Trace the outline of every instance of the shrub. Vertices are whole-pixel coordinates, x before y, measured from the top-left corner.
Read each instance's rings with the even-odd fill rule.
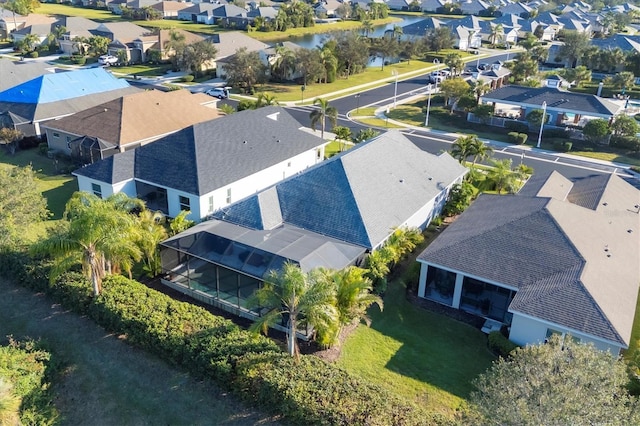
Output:
[[[547,129],[544,129],[544,133],[545,137],[554,138],[566,138],[568,137],[567,132],[565,129],[555,128],[551,128]]]
[[[341,369],[315,357],[303,356],[298,363],[293,358],[281,353],[247,355],[239,361],[237,367],[238,373],[233,385],[249,400],[268,410],[280,412],[293,424],[346,425],[358,424],[379,425],[445,424],[447,420],[442,416],[424,412],[418,408],[407,403],[383,389],[355,377]]]
[[[513,143],[517,143],[519,133],[517,132],[510,132],[507,134],[509,142]]]
[[[183,76],[179,79],[183,82],[192,82],[194,80],[194,76],[192,75],[186,75],[184,76]]]
[[[507,357],[512,351],[519,346],[512,342],[499,331],[494,331],[488,334],[488,345],[491,351],[501,356]]]
[[[38,146],[38,150],[41,155],[47,155],[49,148],[48,143],[44,142],[45,143],[40,143]]]
[[[640,138],[633,136],[612,136],[610,140],[610,146],[615,148],[624,149],[636,152],[640,150]]]
[[[39,54],[38,51],[33,51],[28,54],[28,56],[31,58],[38,58]]]
[[[514,132],[521,133],[528,133],[529,129],[529,127],[527,123],[525,123],[517,121],[505,121],[505,128]]]
[[[81,65],[85,65],[86,61],[86,58],[83,56],[72,56],[71,59],[74,64]]]
[[[59,414],[53,403],[48,380],[52,375],[51,354],[45,350],[40,342],[30,341],[19,342],[10,338],[9,346],[0,346],[0,377],[8,382],[11,387],[11,392],[19,401],[19,412],[15,413],[21,421],[17,422],[7,417],[13,414],[7,412],[6,400],[1,400],[2,411],[0,421],[4,420],[8,424],[51,425],[56,424]]]
[[[560,152],[568,152],[571,150],[572,146],[572,142],[562,141],[555,141],[553,144],[553,149]]]
[[[524,133],[518,133],[517,137],[516,138],[516,142],[519,144],[525,144],[528,138],[528,134]]]

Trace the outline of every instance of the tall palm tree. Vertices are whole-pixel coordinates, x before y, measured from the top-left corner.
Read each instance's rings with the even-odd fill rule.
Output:
[[[257,306],[267,310],[250,328],[253,332],[266,331],[269,326],[274,325],[286,318],[287,338],[288,353],[292,356],[297,356],[299,352],[296,333],[298,327],[308,324],[319,330],[327,331],[334,329],[338,319],[338,313],[335,307],[335,293],[332,287],[318,272],[306,273],[296,264],[288,262],[283,265],[281,272],[271,271],[262,287],[256,291],[249,302],[249,306]]]
[[[372,283],[370,279],[365,276],[366,270],[353,266],[349,267],[338,271],[331,271],[321,270],[325,278],[333,287],[336,295],[336,306],[338,314],[338,326],[319,336],[319,343],[325,345],[330,346],[336,343],[342,328],[356,321],[364,320],[369,327],[371,320],[366,314],[367,309],[373,304],[377,304],[380,309],[383,310],[383,302],[380,297],[372,293]]]
[[[504,28],[502,24],[499,24],[495,25],[491,25],[490,35],[489,37],[491,41],[492,47],[495,47],[498,41],[502,41],[504,37]]]
[[[509,190],[512,188],[517,177],[510,167],[512,163],[511,159],[504,159],[502,160],[492,160],[491,163],[492,168],[488,171],[487,175],[488,179],[494,183],[495,188],[499,194],[505,189]]]
[[[457,159],[462,165],[466,165],[467,158],[473,155],[473,145],[474,141],[478,137],[475,135],[467,135],[463,136],[460,136],[453,144],[450,152],[453,157]]]
[[[92,194],[77,191],[67,204],[65,211],[66,222],[48,238],[32,246],[32,253],[51,255],[55,260],[50,275],[52,281],[63,272],[80,263],[86,275],[90,278],[95,296],[100,295],[102,288],[102,280],[110,268],[109,264],[119,264],[128,269],[132,260],[139,260],[141,253],[136,243],[139,238],[136,217],[107,200],[103,200]]]
[[[337,122],[338,111],[335,107],[331,106],[327,100],[320,98],[316,98],[313,104],[318,107],[310,113],[311,125],[315,132],[316,126],[320,121],[321,127],[321,138],[324,139],[324,134],[326,122],[327,118],[329,120],[332,126],[335,126]]]
[[[494,151],[491,147],[483,142],[473,135],[474,137],[471,143],[471,150],[473,157],[472,167],[474,167],[477,161],[479,160],[481,161],[489,157]]]
[[[487,82],[480,80],[478,80],[475,84],[473,90],[476,96],[476,100],[479,102],[480,101],[480,97],[492,90],[491,89],[491,85]]]
[[[374,27],[370,19],[366,19],[362,21],[362,23],[361,27],[364,37],[368,37],[371,32],[373,31]]]
[[[143,269],[146,274],[151,277],[157,276],[161,271],[161,261],[159,247],[160,242],[164,241],[169,236],[164,225],[165,221],[165,217],[161,212],[145,209],[138,215],[139,227],[141,233],[138,245],[142,251]]]
[[[402,34],[403,36],[403,31],[402,27],[398,25],[394,25],[393,30],[393,37],[400,41]]]

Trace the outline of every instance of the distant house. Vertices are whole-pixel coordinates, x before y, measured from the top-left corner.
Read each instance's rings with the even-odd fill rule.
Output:
[[[317,3],[313,6],[316,16],[329,17],[335,17],[337,11],[339,7],[343,5],[343,3],[337,0],[324,0]]]
[[[184,9],[178,11],[177,18],[180,20],[195,22],[199,22],[197,17],[202,14],[205,14],[220,6],[220,4],[210,3],[194,3],[193,5]]]
[[[472,28],[462,25],[458,22],[463,20],[453,20],[449,23],[436,18],[426,18],[426,19],[413,23],[403,27],[403,38],[414,39],[421,39],[428,33],[440,27],[450,27],[454,40],[454,46],[462,50],[480,47],[481,43],[481,39],[478,31]]]
[[[102,68],[93,68],[66,72],[45,74],[0,92],[0,115],[11,115],[14,122],[19,123],[17,127],[26,135],[41,135],[40,125],[47,121],[61,118],[128,94],[139,92],[141,90],[130,86],[126,80],[116,78]]]
[[[97,29],[100,24],[94,21],[80,17],[64,17],[55,23],[55,26],[60,27],[64,27],[66,31],[58,41],[61,52],[67,55],[71,55],[79,51],[79,45],[77,40],[82,38],[87,39],[94,35],[90,31]]]
[[[421,10],[424,12],[429,12],[434,13],[436,12],[447,3],[450,1],[446,0],[421,0],[420,5],[421,3]]]
[[[176,1],[166,0],[164,1],[157,2],[150,7],[156,10],[162,15],[163,19],[178,19],[178,12],[191,6],[190,3]]]
[[[302,171],[323,160],[326,142],[318,137],[300,129],[300,125],[284,108],[272,106],[254,110],[243,111],[226,117],[195,124],[136,149],[117,154],[75,171],[80,190],[96,193],[104,197],[119,192],[145,200],[149,207],[174,217],[182,210],[189,210],[191,219],[199,220],[228,205]]]
[[[490,7],[490,4],[482,0],[465,0],[459,3],[459,7],[463,14],[478,15],[482,12],[486,10]]]
[[[480,104],[493,104],[496,115],[500,115],[501,110],[507,110],[516,111],[516,115],[519,120],[525,121],[528,114],[532,111],[542,109],[546,104],[546,115],[549,117],[547,123],[554,126],[581,125],[590,119],[599,118],[610,120],[624,110],[624,101],[616,102],[610,99],[601,98],[594,95],[570,92],[548,87],[533,88],[513,85],[508,85],[488,93],[480,97]]]
[[[138,38],[133,41],[132,45],[140,51],[142,56],[142,62],[148,61],[150,57],[150,52],[158,52],[161,60],[165,61],[170,59],[175,53],[169,44],[172,33],[176,33],[183,37],[183,42],[187,45],[207,40],[207,38],[181,29],[162,29],[153,34],[147,34]]]
[[[162,243],[161,248],[163,283],[200,300],[239,315],[255,319],[256,312],[247,308],[247,299],[260,284],[270,270],[279,270],[285,261],[297,263],[305,272],[318,267],[337,269],[361,263],[368,252],[381,246],[397,227],[424,227],[441,211],[451,186],[462,180],[467,170],[447,153],[436,156],[419,149],[399,132],[388,132],[347,151],[214,213],[214,219],[206,221]]]
[[[270,55],[270,45],[252,38],[240,32],[221,32],[213,35],[210,39],[214,44],[217,50],[216,63],[217,75],[221,77],[226,75],[225,66],[229,58],[233,56],[241,48],[246,48],[248,52],[257,51],[266,66]]]
[[[485,329],[498,329],[503,324],[508,326],[510,340],[520,345],[544,343],[553,334],[568,335],[582,342],[589,342],[616,355],[630,345],[640,281],[639,207],[640,191],[614,174],[593,176],[570,180],[555,171],[550,175],[531,179],[517,195],[482,195],[424,251],[418,257],[421,267],[418,296],[489,319]]]
[[[96,29],[91,31],[92,35],[107,37],[111,42],[108,48],[108,53],[117,57],[119,52],[124,51],[127,61],[138,63],[142,62],[144,51],[153,44],[155,39],[152,37],[147,40],[148,45],[144,46],[136,45],[135,41],[150,35],[150,31],[144,28],[129,22],[107,22],[99,25]]]
[[[58,120],[50,121],[42,126],[50,148],[71,155],[83,164],[89,164],[112,155],[139,147],[172,133],[194,124],[218,118],[217,109],[205,106],[204,102],[211,102],[211,97],[203,94],[193,94],[185,90],[166,92],[150,90],[121,97]]]
[[[528,18],[534,9],[521,2],[510,2],[497,8],[498,10],[503,16],[507,14],[511,14],[525,18]]]
[[[9,35],[13,32],[24,27],[26,22],[27,22],[27,18],[23,16],[12,12],[4,8],[0,8],[0,38],[5,39],[9,38]]]

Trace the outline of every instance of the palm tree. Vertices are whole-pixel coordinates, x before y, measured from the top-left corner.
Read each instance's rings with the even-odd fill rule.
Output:
[[[171,55],[170,57],[172,64],[172,68],[175,72],[181,69],[184,57],[185,49],[186,41],[185,43],[186,38],[184,34],[175,30],[170,30],[169,35],[169,39],[165,41],[163,48],[166,55]]]
[[[159,247],[160,242],[164,241],[169,236],[164,225],[165,221],[165,217],[161,212],[145,209],[138,215],[139,228],[141,232],[141,237],[138,244],[142,252],[143,269],[146,274],[151,277],[157,276],[161,271],[161,261]]]
[[[372,283],[370,279],[365,276],[366,270],[353,266],[337,271],[328,271],[322,270],[326,280],[333,286],[336,296],[336,305],[338,316],[338,327],[335,327],[327,333],[320,335],[319,343],[325,345],[330,346],[336,343],[342,328],[357,321],[364,320],[368,327],[371,323],[370,319],[366,314],[367,309],[375,302],[382,311],[383,307],[383,302],[380,297],[372,293]]]
[[[68,202],[65,211],[66,222],[48,238],[32,246],[33,254],[45,254],[53,256],[54,264],[49,279],[54,280],[63,272],[80,263],[86,275],[90,278],[95,296],[100,295],[102,288],[102,280],[109,270],[111,264],[121,265],[130,270],[131,260],[140,260],[141,252],[135,242],[139,240],[137,222],[134,216],[126,211],[117,207],[115,203],[109,200],[103,200],[96,196],[85,192],[76,192]]]
[[[395,263],[399,261],[406,254],[411,252],[419,244],[425,239],[419,229],[415,228],[396,228],[386,242],[386,246],[394,248],[393,249],[395,257],[392,261]]]
[[[491,89],[491,85],[488,83],[481,80],[478,80],[475,84],[473,90],[477,98],[478,103],[480,101],[480,97],[492,90]]]
[[[274,95],[267,94],[263,92],[259,93],[255,102],[255,104],[256,108],[260,108],[266,106],[279,105],[279,104]]]
[[[311,123],[311,127],[315,130],[319,121],[321,124],[321,138],[324,139],[325,123],[327,118],[329,120],[332,126],[335,126],[337,122],[338,110],[334,107],[329,105],[329,103],[327,100],[320,98],[315,98],[313,105],[319,107],[313,110],[310,114]]]
[[[492,47],[496,47],[495,46],[499,40],[501,42],[504,37],[504,28],[502,24],[499,24],[495,25],[491,25],[490,36]]]
[[[474,141],[478,137],[475,135],[467,135],[463,136],[460,136],[453,144],[450,152],[453,157],[457,159],[462,165],[466,165],[467,158],[473,154],[472,150]]]
[[[372,32],[374,28],[373,24],[372,24],[371,20],[367,19],[366,19],[362,21],[362,23],[361,28],[364,36],[367,37],[369,36],[370,32]]]
[[[510,167],[512,163],[511,159],[504,159],[502,160],[492,160],[491,163],[492,168],[488,171],[487,176],[489,180],[493,182],[498,193],[500,195],[503,189],[512,189],[517,177]]]
[[[400,41],[402,34],[403,36],[403,31],[402,27],[398,25],[394,25],[393,30],[393,37]]]
[[[280,272],[271,271],[262,287],[256,291],[249,302],[249,306],[258,306],[267,311],[250,328],[253,332],[266,331],[268,327],[276,324],[286,318],[287,338],[288,353],[292,356],[297,356],[299,352],[296,333],[299,326],[309,325],[325,333],[335,328],[338,320],[338,313],[335,307],[335,294],[331,285],[321,277],[320,272],[305,273],[297,264],[286,262]]]
[[[276,57],[271,67],[272,74],[279,80],[283,81],[288,79],[295,70],[296,68],[296,59],[295,52],[282,44],[277,44],[275,48]]]
[[[487,158],[492,154],[494,150],[488,145],[483,142],[473,135],[473,139],[471,143],[471,150],[473,157],[472,167],[474,167],[477,161],[479,160],[481,161]]]

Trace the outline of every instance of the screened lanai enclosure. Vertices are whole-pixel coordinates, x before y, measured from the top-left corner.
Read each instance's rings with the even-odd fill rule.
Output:
[[[260,307],[249,307],[248,300],[263,283],[271,271],[278,271],[285,262],[297,263],[305,273],[317,267],[337,269],[360,263],[365,255],[365,248],[347,243],[285,224],[271,230],[256,230],[217,220],[211,220],[202,223],[161,243],[162,283],[198,300],[210,304],[239,316],[252,319],[260,316],[263,311]],[[311,330],[303,329],[298,331],[303,338],[308,337]]]

